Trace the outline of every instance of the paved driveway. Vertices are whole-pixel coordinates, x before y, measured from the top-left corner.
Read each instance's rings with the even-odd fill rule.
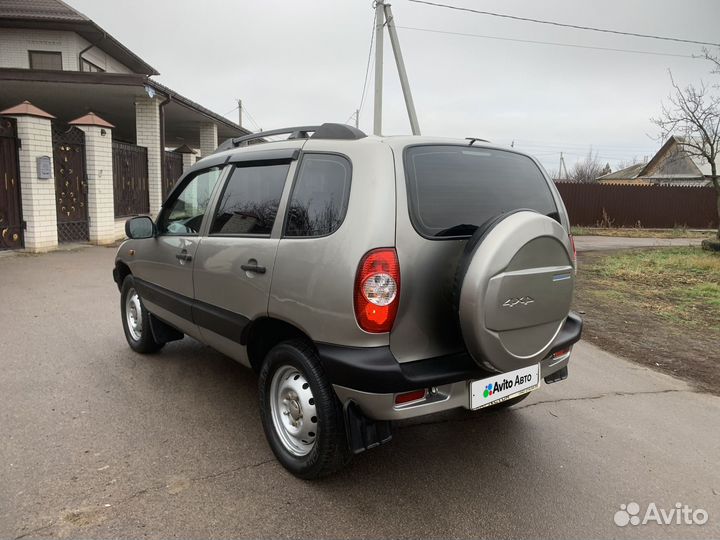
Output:
[[[614,250],[631,248],[654,247],[687,246],[699,246],[701,243],[701,239],[680,238],[638,238],[595,236],[574,236],[576,248],[579,251]]]
[[[257,411],[255,374],[190,339],[168,345],[160,355],[143,357],[130,352],[123,339],[118,310],[119,296],[110,278],[113,250],[92,247],[71,253],[0,258],[0,368],[0,537],[42,536],[100,538],[135,537],[480,537],[720,537],[720,398],[694,392],[684,383],[616,358],[584,342],[576,347],[569,380],[542,388],[515,410],[498,413],[452,412],[398,425],[393,443],[358,457],[349,469],[325,481],[310,484],[291,477],[276,463],[264,439]],[[621,505],[633,501],[669,509],[677,502],[706,510],[711,518],[704,526],[615,526],[612,518]]]

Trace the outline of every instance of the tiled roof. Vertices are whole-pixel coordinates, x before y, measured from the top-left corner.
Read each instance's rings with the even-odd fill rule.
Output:
[[[32,20],[45,20],[73,22],[89,21],[89,19],[85,16],[60,0],[0,0],[0,13],[7,18],[12,18]]]

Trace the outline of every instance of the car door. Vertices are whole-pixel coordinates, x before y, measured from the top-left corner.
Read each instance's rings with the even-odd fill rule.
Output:
[[[195,257],[194,276],[195,295],[194,318],[199,327],[203,341],[243,363],[247,363],[244,347],[240,346],[242,332],[249,321],[267,314],[270,286],[282,223],[279,217],[279,209],[287,198],[288,180],[294,173],[298,151],[292,148],[286,152],[275,153],[272,159],[231,163],[230,170],[218,195],[214,213],[207,235],[203,237]]]
[[[219,166],[199,170],[188,175],[171,195],[161,211],[157,221],[157,234],[154,238],[140,241],[146,244],[137,250],[134,274],[143,302],[149,311],[193,337],[198,335],[197,327],[193,321],[192,308],[194,293],[192,272],[201,232],[207,209],[223,169]]]

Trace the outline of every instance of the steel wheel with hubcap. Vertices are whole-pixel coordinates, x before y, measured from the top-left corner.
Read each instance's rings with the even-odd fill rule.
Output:
[[[142,300],[138,292],[132,275],[129,275],[124,279],[121,291],[121,309],[123,328],[127,341],[130,347],[137,352],[144,353],[150,353],[158,351],[164,344],[156,341],[150,326],[150,318],[149,314],[143,305]]]
[[[142,309],[139,296],[134,288],[130,288],[125,302],[126,324],[131,337],[136,341],[140,341],[142,338]]]
[[[315,403],[310,386],[303,375],[292,366],[282,366],[275,372],[271,384],[271,406],[273,423],[282,443],[288,451],[297,456],[305,456],[311,451],[315,444],[317,427],[317,419]]]
[[[342,407],[325,375],[314,348],[303,340],[292,340],[278,344],[268,352],[260,371],[259,390],[261,417],[267,440],[278,461],[293,474],[303,479],[312,479],[331,474],[346,464],[350,457],[346,434]]]

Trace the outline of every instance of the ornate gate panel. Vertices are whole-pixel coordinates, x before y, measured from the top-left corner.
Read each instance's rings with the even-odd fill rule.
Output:
[[[183,159],[181,154],[171,151],[165,151],[164,158],[164,163],[165,171],[162,196],[164,201],[165,200],[170,191],[177,181],[182,175],[183,169]]]
[[[87,180],[85,163],[84,134],[79,128],[62,126],[53,123],[53,150],[57,211],[58,242],[89,241],[87,202]]]
[[[149,202],[147,148],[118,141],[112,141],[112,150],[114,185],[114,210],[116,218],[145,214],[149,214]]]
[[[15,119],[0,117],[0,250],[9,249],[23,248],[23,229],[17,145]]]

